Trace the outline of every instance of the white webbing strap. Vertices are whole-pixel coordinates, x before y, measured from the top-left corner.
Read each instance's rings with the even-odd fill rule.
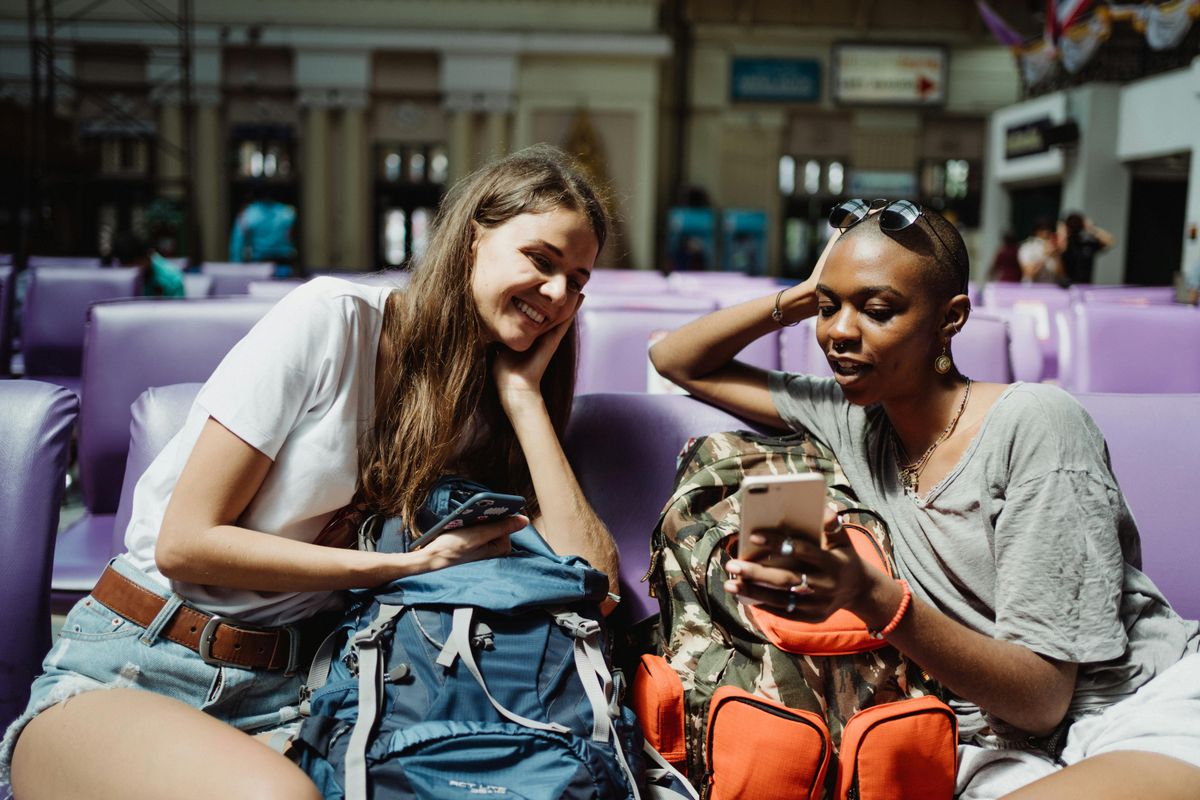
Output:
[[[369,627],[357,633],[354,640],[358,655],[358,713],[348,744],[346,759],[345,800],[368,800],[367,785],[366,752],[369,739],[377,717],[383,689],[383,672],[380,668],[380,637],[402,611],[404,606],[381,605],[377,615]]]
[[[463,665],[474,678],[493,707],[504,717],[510,721],[528,728],[569,734],[569,728],[556,723],[544,723],[524,717],[508,709],[498,702],[489,691],[484,678],[476,662],[471,645],[471,632],[474,609],[469,606],[454,609],[451,632],[437,660],[438,664],[446,668],[452,666],[456,658],[461,660]],[[347,794],[347,800],[352,800]]]
[[[326,684],[336,654],[335,650],[340,628],[336,628],[327,635],[318,648],[311,664],[304,687],[301,693],[301,701],[299,705],[299,710],[302,716],[309,716],[311,712],[311,698],[314,692]]]
[[[696,800],[699,796],[694,787],[687,778],[661,756],[649,743],[643,742],[643,754],[649,762],[653,762],[653,767],[647,766],[646,771],[648,782],[648,789],[651,800]],[[656,785],[655,781],[667,775],[673,776],[688,793],[683,794],[663,786]]]

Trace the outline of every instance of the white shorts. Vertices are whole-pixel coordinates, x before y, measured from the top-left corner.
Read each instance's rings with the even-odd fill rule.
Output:
[[[962,800],[992,800],[1089,757],[1112,751],[1143,751],[1174,757],[1200,768],[1200,652],[1187,656],[1140,688],[1135,694],[1101,712],[1083,717],[1070,727],[1059,764],[1043,753],[1006,749],[990,749],[974,745],[960,745],[956,796]]]

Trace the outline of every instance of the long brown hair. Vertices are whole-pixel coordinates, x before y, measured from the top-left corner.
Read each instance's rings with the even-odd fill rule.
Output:
[[[360,497],[370,509],[411,521],[435,482],[453,462],[464,465],[468,476],[498,491],[525,495],[530,516],[539,508],[526,462],[510,422],[501,407],[490,369],[497,345],[488,346],[472,292],[474,228],[494,228],[521,214],[570,209],[585,215],[602,249],[610,225],[600,193],[571,159],[554,147],[539,145],[520,151],[481,168],[454,185],[443,200],[433,224],[429,245],[407,289],[389,297],[380,346],[388,356],[377,379],[375,420],[360,453]],[[555,430],[561,438],[569,416],[574,391],[577,341],[573,322],[547,367],[540,386]],[[465,431],[476,431],[465,444],[459,440]]]

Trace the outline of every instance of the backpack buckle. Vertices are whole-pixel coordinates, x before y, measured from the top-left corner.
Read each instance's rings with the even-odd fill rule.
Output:
[[[587,639],[601,632],[601,625],[595,620],[586,618],[575,612],[560,612],[554,614],[555,620],[568,634],[577,639]]]

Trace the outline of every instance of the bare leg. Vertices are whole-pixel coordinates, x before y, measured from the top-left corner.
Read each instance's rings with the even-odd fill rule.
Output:
[[[11,783],[18,800],[160,800],[166,796],[176,800],[321,800],[316,787],[298,767],[254,738],[181,702],[149,692],[131,689],[111,689],[86,692],[40,714],[24,729],[14,752]]]
[[[1194,800],[1200,796],[1200,768],[1168,756],[1136,751],[1118,751],[1101,754],[1081,761],[1006,796],[1005,800],[1090,800],[1140,798],[1154,798],[1158,800]]]

